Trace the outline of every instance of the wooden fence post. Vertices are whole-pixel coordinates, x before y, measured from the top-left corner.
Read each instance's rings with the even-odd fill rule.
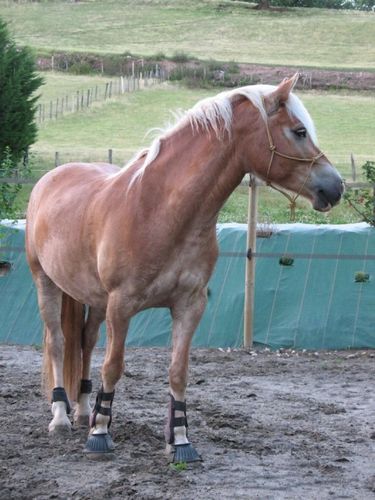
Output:
[[[350,156],[351,161],[352,179],[354,183],[356,180],[356,167],[354,157],[352,152]]]
[[[253,339],[254,305],[255,279],[255,260],[252,254],[256,253],[256,237],[257,215],[257,208],[258,188],[255,176],[250,175],[249,190],[248,214],[247,253],[245,277],[245,292],[244,315],[244,348],[248,349],[252,347]]]
[[[108,159],[110,164],[114,163],[113,162],[113,151],[112,149],[108,149]]]
[[[55,167],[59,166],[60,165],[59,152],[56,151],[55,154]]]

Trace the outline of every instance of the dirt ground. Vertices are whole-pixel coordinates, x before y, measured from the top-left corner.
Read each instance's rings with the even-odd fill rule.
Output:
[[[188,413],[191,440],[203,457],[204,462],[186,466],[186,470],[176,470],[167,463],[163,451],[163,430],[168,398],[167,371],[170,351],[166,349],[132,349],[127,352],[126,371],[116,390],[112,435],[116,444],[116,457],[113,461],[99,462],[88,460],[82,452],[86,437],[86,430],[76,429],[66,438],[48,436],[47,428],[50,417],[49,405],[42,395],[40,387],[41,352],[32,348],[0,346],[0,426],[0,499],[101,499],[106,498],[179,499],[340,499],[347,498],[359,500],[375,498],[375,442],[374,351],[323,353],[309,353],[253,351],[192,350],[188,395]],[[93,373],[94,386],[98,387],[103,350],[96,350]]]

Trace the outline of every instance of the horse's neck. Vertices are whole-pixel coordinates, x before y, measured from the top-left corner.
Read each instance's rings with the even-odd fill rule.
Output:
[[[229,140],[221,141],[212,133],[194,134],[188,126],[186,129],[169,138],[163,139],[158,157],[146,170],[141,182],[145,188],[146,195],[152,190],[158,193],[158,204],[164,204],[167,209],[164,216],[168,218],[168,214],[182,223],[188,221],[190,225],[205,226],[216,223],[219,211],[230,194],[239,185],[244,173],[236,158],[234,146]]]

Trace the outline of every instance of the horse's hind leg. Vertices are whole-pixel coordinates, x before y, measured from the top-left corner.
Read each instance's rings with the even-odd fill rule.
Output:
[[[36,274],[34,271],[34,278],[37,288],[40,313],[45,325],[44,352],[44,383],[48,389],[53,388],[52,395],[52,409],[53,418],[49,425],[49,431],[67,431],[71,429],[71,424],[68,415],[70,411],[70,405],[64,389],[63,367],[64,355],[64,340],[61,323],[62,292],[40,268]]]
[[[89,425],[89,420],[92,409],[89,403],[90,395],[92,391],[92,384],[90,376],[92,352],[96,344],[98,337],[100,324],[105,320],[105,310],[97,309],[90,307],[82,336],[82,371],[80,391],[76,408],[75,410],[74,419],[79,425]]]
[[[196,328],[203,314],[207,299],[206,290],[205,288],[193,296],[180,300],[178,304],[172,309],[173,325],[173,345],[171,365],[169,371],[170,393],[170,399],[168,417],[165,431],[165,435],[167,444],[167,453],[172,455],[172,462],[192,462],[202,460],[189,441],[187,435],[187,423],[185,393],[187,384],[188,374],[189,353],[192,338]]]

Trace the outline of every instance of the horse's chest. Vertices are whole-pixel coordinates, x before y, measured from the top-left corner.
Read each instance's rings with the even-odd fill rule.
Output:
[[[212,262],[202,251],[198,253],[194,252],[194,248],[187,252],[180,252],[167,260],[158,272],[148,284],[146,293],[148,301],[153,302],[153,305],[168,305],[176,301],[178,298],[187,294],[191,295],[205,287],[210,276],[214,262]]]
[[[194,292],[194,290],[203,288],[206,284],[207,278],[204,266],[200,263],[185,262],[183,258],[181,260],[171,263],[159,273],[149,286],[149,295],[152,297],[157,297],[160,299],[166,296],[168,296]]]

